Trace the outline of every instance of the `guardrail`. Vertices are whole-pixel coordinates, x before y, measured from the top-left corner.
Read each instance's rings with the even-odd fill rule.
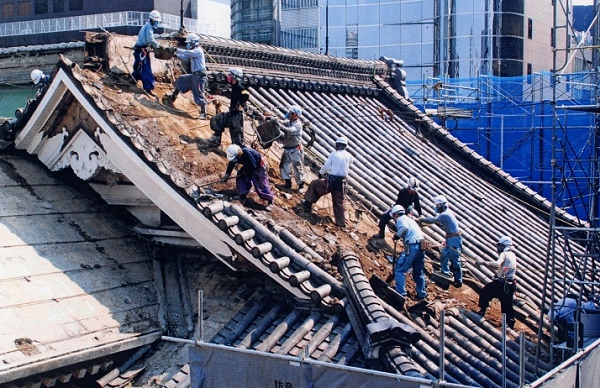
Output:
[[[141,26],[147,22],[148,18],[148,12],[128,11],[118,12],[46,19],[6,23],[0,23],[0,37],[30,35],[37,34],[87,30],[97,29],[99,25],[105,28],[129,26]],[[163,13],[162,18],[161,27],[165,29],[174,30],[179,30],[181,23],[181,17]],[[196,19],[183,18],[185,29],[190,32],[200,32],[200,27]]]

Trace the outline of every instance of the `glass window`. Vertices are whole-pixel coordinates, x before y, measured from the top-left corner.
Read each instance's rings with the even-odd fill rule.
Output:
[[[18,2],[17,4],[18,16],[28,16],[33,14],[32,3],[31,1],[26,1],[22,2]]]
[[[69,10],[72,11],[83,10],[83,0],[69,0]]]
[[[530,17],[528,20],[528,39],[532,39],[533,37],[533,21]]]
[[[53,0],[53,12],[55,13],[64,12],[65,9],[64,4],[64,0]]]
[[[2,18],[11,18],[15,17],[15,7],[14,3],[3,3],[1,9]]]
[[[34,5],[34,10],[35,14],[47,14],[48,12],[48,1],[46,0],[35,0]]]

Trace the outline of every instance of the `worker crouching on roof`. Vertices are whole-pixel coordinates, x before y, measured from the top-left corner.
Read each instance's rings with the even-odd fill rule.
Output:
[[[242,147],[236,144],[232,144],[226,149],[227,158],[229,162],[225,173],[221,180],[222,182],[226,182],[230,177],[233,170],[237,164],[241,164],[241,168],[238,171],[236,177],[236,188],[240,196],[240,200],[244,205],[247,199],[247,195],[253,185],[258,197],[266,201],[269,208],[272,204],[274,196],[270,186],[265,162],[260,153],[252,148]]]
[[[491,300],[495,298],[499,299],[501,306],[501,312],[506,314],[507,327],[514,328],[515,320],[515,316],[513,304],[516,287],[516,282],[515,277],[517,265],[517,259],[515,253],[511,251],[513,243],[511,238],[507,236],[502,236],[497,243],[497,252],[500,254],[498,260],[492,263],[487,263],[481,260],[477,260],[477,264],[496,269],[496,273],[494,279],[489,283],[485,285],[481,292],[478,304],[480,308],[478,314],[484,316]]]
[[[405,209],[407,214],[418,216],[421,216],[422,212],[420,204],[418,192],[420,187],[419,181],[416,178],[412,177],[408,181],[406,187],[400,189],[398,192],[396,201],[394,205],[400,205]],[[392,217],[389,210],[381,215],[379,223],[379,230],[378,234],[374,235],[373,238],[382,239],[385,237],[385,229]]]
[[[211,146],[219,146],[221,143],[221,138],[225,128],[229,128],[231,140],[231,144],[236,144],[241,147],[245,146],[243,128],[243,116],[245,105],[249,98],[249,95],[243,92],[245,87],[241,84],[243,77],[243,71],[239,68],[230,68],[227,77],[227,81],[231,88],[229,112],[220,113],[212,117],[210,121],[210,127],[214,132],[213,136],[208,141]]]
[[[175,82],[175,89],[172,94],[168,96],[174,103],[179,93],[186,93],[192,90],[192,95],[196,104],[200,107],[200,113],[198,118],[203,120],[206,119],[206,108],[205,87],[207,76],[205,62],[205,56],[202,48],[200,45],[200,37],[194,33],[189,33],[186,38],[187,49],[182,49],[178,48],[175,52],[176,57],[189,60],[192,73],[190,74],[181,75]]]
[[[421,300],[426,298],[426,284],[424,271],[425,253],[421,248],[421,242],[425,238],[419,226],[413,218],[407,215],[404,208],[400,205],[396,205],[389,211],[395,223],[397,231],[393,238],[394,242],[402,238],[405,249],[398,258],[394,267],[395,287],[397,292],[403,296],[407,296],[405,285],[405,275],[412,267],[412,275],[415,282],[416,299]]]
[[[341,137],[336,140],[335,147],[335,151],[331,153],[323,166],[319,172],[319,176],[327,174],[327,177],[318,179],[311,182],[306,192],[303,200],[301,204],[306,210],[310,210],[313,203],[317,202],[319,198],[331,192],[335,224],[340,227],[346,227],[345,217],[344,202],[346,181],[353,158],[351,154],[346,150],[348,143],[346,137]]]
[[[301,119],[302,113],[302,109],[296,105],[291,105],[286,116],[286,120],[280,122],[280,129],[283,134],[283,151],[280,162],[280,173],[285,182],[284,188],[291,189],[292,185],[291,176],[291,170],[293,170],[294,176],[298,186],[298,190],[302,190],[306,179],[304,169],[304,151],[302,143],[302,132],[303,128]]]
[[[433,198],[435,214],[435,217],[421,217],[417,220],[421,223],[432,224],[437,224],[446,234],[445,244],[440,255],[440,259],[441,273],[447,277],[454,276],[453,286],[458,288],[462,286],[462,269],[460,261],[460,257],[462,249],[462,239],[458,221],[453,213],[449,208],[448,200],[444,195],[439,195]],[[453,266],[450,273],[449,263]]]
[[[149,47],[153,48],[157,48],[161,47],[154,37],[154,32],[158,27],[162,19],[160,13],[156,10],[154,10],[149,13],[149,20],[141,29],[138,35],[138,38],[134,47],[134,62],[132,76],[137,81],[141,80],[142,82],[143,88],[148,94],[153,95],[152,91],[155,86],[155,78],[151,66]]]

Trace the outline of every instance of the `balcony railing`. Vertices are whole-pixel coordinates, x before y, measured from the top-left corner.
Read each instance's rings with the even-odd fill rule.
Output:
[[[16,36],[47,33],[88,30],[97,29],[99,26],[105,28],[128,26],[141,26],[148,21],[148,12],[127,11],[119,12],[90,15],[35,20],[9,23],[0,23],[0,37]],[[163,13],[162,18],[161,27],[170,30],[179,30],[181,22],[180,17]],[[199,31],[203,30],[196,19],[184,18],[183,22],[187,32],[210,33],[209,31]]]

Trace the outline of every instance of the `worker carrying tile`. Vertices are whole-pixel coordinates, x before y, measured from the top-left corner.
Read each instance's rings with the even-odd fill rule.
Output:
[[[513,328],[515,323],[515,315],[513,305],[516,282],[515,277],[517,265],[517,259],[515,254],[512,250],[513,242],[509,236],[503,236],[498,241],[496,245],[499,256],[497,261],[488,263],[478,259],[477,265],[492,268],[496,270],[494,278],[491,282],[486,284],[481,291],[478,305],[480,309],[477,314],[484,316],[491,300],[495,298],[499,299],[501,306],[501,312],[506,314],[506,320],[508,327]]]
[[[268,210],[272,204],[274,196],[270,186],[265,160],[258,151],[247,147],[241,147],[236,144],[231,144],[226,151],[226,155],[229,162],[225,173],[220,182],[228,181],[234,168],[237,164],[241,164],[241,168],[238,171],[236,177],[236,188],[242,204],[246,204],[248,194],[253,185],[258,197],[268,202],[267,203]]]
[[[231,140],[231,143],[236,144],[242,148],[245,144],[244,140],[243,125],[244,118],[243,116],[245,105],[250,96],[245,92],[242,84],[243,72],[240,68],[234,67],[229,69],[227,77],[227,82],[231,87],[229,111],[217,114],[210,119],[210,127],[214,132],[213,136],[209,139],[209,144],[213,146],[219,146],[221,142],[221,138],[225,128],[229,128]]]
[[[421,216],[422,214],[418,192],[420,188],[420,182],[414,177],[410,177],[408,180],[407,185],[398,191],[397,198],[394,205],[400,205],[405,209],[407,214],[415,216]],[[382,214],[378,225],[379,227],[379,232],[372,238],[379,239],[383,239],[385,236],[385,231],[386,227],[392,218],[389,210]]]
[[[346,183],[350,167],[353,161],[353,157],[346,149],[348,145],[348,140],[344,137],[339,137],[335,143],[335,151],[331,153],[322,167],[319,172],[319,176],[328,175],[324,178],[312,180],[300,204],[306,210],[310,211],[312,205],[327,193],[331,193],[335,223],[337,226],[346,227],[344,206]]]
[[[404,207],[400,205],[396,205],[390,210],[390,214],[394,221],[397,231],[393,238],[395,242],[401,238],[403,241],[404,248],[400,256],[396,260],[394,267],[395,287],[396,291],[405,298],[407,294],[405,287],[405,275],[412,267],[412,276],[415,283],[416,299],[421,300],[426,298],[426,291],[425,270],[424,266],[425,258],[425,253],[421,248],[421,243],[424,238],[423,232],[415,220],[406,214]]]
[[[192,95],[196,104],[200,107],[200,112],[198,118],[203,120],[206,119],[206,108],[205,87],[207,76],[204,51],[200,45],[200,37],[194,33],[189,33],[186,37],[186,49],[177,48],[174,55],[179,58],[190,61],[191,74],[180,75],[175,82],[175,90],[168,97],[173,103],[180,93],[186,93],[192,90]]]
[[[453,285],[458,288],[462,286],[462,269],[460,261],[460,257],[462,249],[462,239],[458,221],[453,213],[449,208],[448,200],[444,195],[439,195],[433,198],[435,215],[431,217],[422,216],[418,218],[418,223],[431,224],[437,224],[445,233],[445,243],[440,255],[441,274],[449,278],[453,275],[454,279]],[[452,273],[450,272],[449,263],[451,264]]]
[[[155,86],[155,77],[152,71],[149,48],[160,48],[161,46],[154,37],[154,32],[158,27],[162,19],[160,13],[156,10],[154,10],[149,13],[149,20],[141,29],[134,47],[134,62],[132,76],[136,81],[142,81],[143,88],[148,94],[153,95],[152,91]]]
[[[292,180],[291,172],[293,171],[294,177],[298,186],[298,190],[302,190],[304,186],[306,178],[304,170],[304,151],[302,143],[302,138],[303,124],[301,119],[302,113],[302,109],[297,105],[293,105],[289,107],[284,120],[279,122],[279,127],[283,135],[283,151],[280,162],[280,173],[285,182],[283,187],[290,190],[292,186]]]

